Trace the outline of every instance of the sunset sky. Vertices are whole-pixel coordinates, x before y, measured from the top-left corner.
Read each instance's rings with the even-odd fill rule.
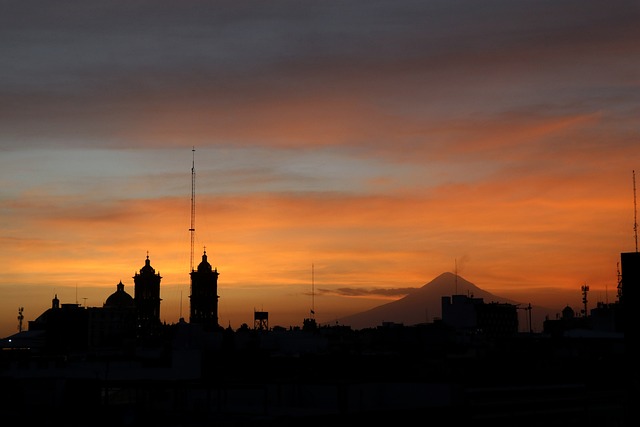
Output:
[[[636,1],[546,0],[302,1],[35,1],[2,1],[0,13],[0,337],[18,332],[18,307],[24,307],[24,327],[49,307],[55,294],[63,302],[99,308],[121,280],[133,296],[133,275],[143,267],[147,255],[161,277],[161,319],[171,324],[189,313],[191,167],[196,164],[195,262],[199,263],[205,246],[210,263],[219,270],[219,323],[223,326],[253,325],[253,310],[269,311],[269,325],[299,326],[313,307],[317,321],[327,322],[397,299],[450,270],[488,292],[527,303],[582,308],[580,286],[590,286],[589,303],[615,300],[620,253],[635,251],[633,171],[640,172],[640,2]]]

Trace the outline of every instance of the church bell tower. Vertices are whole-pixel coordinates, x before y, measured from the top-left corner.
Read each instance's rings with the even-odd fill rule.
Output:
[[[162,278],[150,264],[149,256],[147,252],[145,264],[133,277],[134,281],[134,298],[136,309],[137,324],[136,325],[138,337],[150,337],[157,334],[161,325],[160,318],[160,283]]]
[[[213,330],[218,328],[218,306],[217,283],[219,274],[217,269],[213,268],[207,259],[206,249],[202,256],[202,260],[196,270],[192,270],[190,274],[191,278],[190,313],[190,323],[199,324],[206,330]]]

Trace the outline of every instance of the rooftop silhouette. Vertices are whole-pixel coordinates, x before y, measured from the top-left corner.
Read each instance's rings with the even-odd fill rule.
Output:
[[[268,312],[256,311],[254,325],[243,324],[235,330],[217,325],[217,271],[211,267],[204,252],[200,265],[191,274],[205,273],[203,297],[209,299],[209,306],[192,297],[191,319],[167,325],[159,322],[161,276],[151,265],[149,256],[135,278],[134,298],[120,281],[102,308],[62,303],[55,296],[50,309],[29,323],[29,329],[2,340],[0,369],[4,410],[20,408],[31,422],[46,422],[48,415],[34,408],[62,408],[88,417],[96,413],[106,415],[96,424],[77,423],[73,425],[105,425],[133,418],[135,425],[151,422],[164,426],[189,421],[190,425],[260,423],[267,425],[325,425],[340,421],[347,425],[383,420],[390,422],[440,414],[455,422],[486,421],[494,425],[539,424],[625,425],[631,416],[628,395],[637,388],[637,367],[630,351],[628,327],[638,321],[623,310],[625,302],[635,298],[640,268],[639,253],[622,253],[622,271],[618,300],[611,304],[598,303],[589,313],[566,307],[558,317],[546,319],[539,333],[529,326],[522,333],[519,321],[519,309],[535,310],[529,306],[500,300],[453,273],[445,273],[401,300],[352,316],[351,320],[392,318],[392,313],[403,312],[408,323],[384,320],[373,327],[354,328],[347,324],[318,324],[314,318],[303,319],[302,326],[268,326]],[[412,311],[423,306],[434,295],[439,295],[440,311],[431,321],[415,321]],[[48,392],[55,382],[61,385],[58,392]],[[624,375],[614,368],[624,366]]]

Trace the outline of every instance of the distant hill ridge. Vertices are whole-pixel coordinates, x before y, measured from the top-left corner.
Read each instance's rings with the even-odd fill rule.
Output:
[[[500,297],[483,290],[460,276],[450,272],[446,272],[441,274],[427,284],[398,300],[384,304],[362,312],[337,319],[338,324],[349,326],[354,329],[362,329],[380,326],[384,322],[402,323],[406,326],[433,322],[433,319],[441,317],[441,302],[443,296],[460,295],[465,295],[476,298],[482,298],[485,303],[493,302],[515,304],[525,308],[527,304]],[[546,307],[532,306],[531,314],[532,330],[541,331],[543,322],[546,316],[555,316],[555,311]],[[520,330],[524,331],[528,330],[528,314],[519,314]]]

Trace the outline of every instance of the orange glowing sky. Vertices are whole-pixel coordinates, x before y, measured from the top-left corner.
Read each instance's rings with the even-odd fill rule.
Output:
[[[219,323],[235,327],[253,322],[253,310],[269,311],[270,325],[301,325],[312,305],[321,324],[391,301],[455,268],[467,280],[499,296],[554,308],[581,307],[580,286],[589,284],[591,303],[615,300],[619,253],[635,250],[633,172],[640,170],[640,12],[637,2],[577,1],[357,1],[309,2],[133,2],[14,2],[0,18],[0,337],[17,332],[18,307],[24,307],[25,324],[49,308],[54,294],[63,302],[100,307],[121,280],[133,295],[133,276],[143,265],[148,252],[152,267],[161,274],[161,318],[170,324],[188,315],[192,146],[195,147],[196,193],[195,261],[199,261],[204,248],[219,273]]]

